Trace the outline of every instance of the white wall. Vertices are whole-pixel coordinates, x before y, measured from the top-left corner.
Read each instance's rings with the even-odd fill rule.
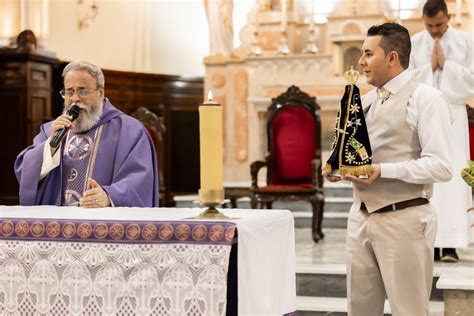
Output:
[[[204,75],[204,70],[202,59],[209,54],[208,29],[203,0],[96,0],[99,10],[97,17],[85,30],[79,31],[77,17],[79,11],[77,0],[50,0],[50,31],[46,49],[57,53],[58,57],[63,60],[87,60],[109,69],[132,71],[140,71],[164,74],[191,75]],[[84,0],[87,5],[92,4],[91,0]],[[80,12],[85,11],[82,7]]]

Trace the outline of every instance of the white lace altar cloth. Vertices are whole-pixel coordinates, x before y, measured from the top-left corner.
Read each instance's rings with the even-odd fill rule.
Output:
[[[295,250],[294,221],[291,212],[287,210],[263,210],[221,209],[223,213],[231,218],[224,223],[236,224],[238,249],[237,255],[238,311],[240,315],[280,315],[293,313],[296,309]],[[133,221],[140,220],[139,224],[149,221],[178,221],[182,223],[197,222],[191,219],[202,212],[202,208],[130,208],[122,207],[95,209],[86,209],[78,207],[36,206],[0,206],[0,222],[10,218],[43,220],[54,219],[65,224],[69,221],[91,220],[111,222],[116,221]],[[119,224],[111,229],[115,238],[126,238],[121,235],[126,231],[132,238],[137,236],[138,230],[132,226],[125,226],[124,231]],[[177,243],[177,235],[183,239],[187,236],[192,236],[192,230],[179,228],[179,233],[171,234],[171,229],[161,228],[162,234],[165,238],[172,236]],[[78,229],[84,237],[91,233],[89,225],[78,226],[66,225],[63,230],[68,237]],[[219,244],[210,241],[209,233],[203,234],[203,229],[194,228],[195,236],[199,238],[206,236],[203,241],[193,241],[192,245],[200,245]],[[105,234],[106,230],[103,225],[97,225],[96,235],[101,238],[109,238],[108,243],[117,243],[110,235]],[[213,238],[223,240],[222,236],[230,236],[231,230],[225,230],[225,235],[220,228],[211,230]],[[159,232],[149,226],[144,236],[149,239]],[[4,267],[8,260],[3,250],[0,255],[0,267]],[[58,232],[58,226],[52,223],[48,229],[56,235]],[[41,227],[37,225],[29,229],[36,234],[41,231]],[[11,238],[0,232],[3,245]],[[1,278],[5,273],[0,271],[0,281],[2,288],[6,285]],[[153,246],[155,247],[171,242],[166,240]],[[19,231],[22,235],[26,230],[19,224]],[[6,301],[4,294],[0,293],[0,301]],[[8,223],[6,227],[10,233],[13,227]],[[60,268],[59,278],[63,275],[64,268]],[[129,311],[128,315],[142,315]],[[29,271],[23,269],[23,273],[28,276]],[[82,244],[81,238],[73,241]],[[7,314],[4,308],[0,315]],[[134,245],[145,242],[138,240]],[[125,279],[129,281],[129,276],[125,274]],[[95,315],[86,311],[86,315]],[[130,246],[122,243],[122,247]],[[23,315],[38,315],[32,313]],[[94,247],[92,243],[88,247]],[[152,298],[152,304],[156,303]],[[26,299],[29,303],[31,298]]]
[[[172,222],[123,222],[20,219],[0,219],[0,315],[25,315],[224,315],[226,311],[227,279],[230,251],[235,227],[234,223]],[[156,234],[146,236],[150,231],[152,225]],[[86,233],[81,227],[93,228]],[[144,235],[149,239],[142,241]]]

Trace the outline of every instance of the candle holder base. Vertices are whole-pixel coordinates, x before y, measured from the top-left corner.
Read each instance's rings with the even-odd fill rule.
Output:
[[[208,207],[205,211],[196,216],[191,218],[192,219],[218,220],[227,219],[236,219],[235,217],[231,217],[227,216],[219,211],[217,208],[217,206],[230,202],[230,200],[226,199],[219,202],[207,202],[195,201],[192,203]]]
[[[205,211],[199,214],[199,215],[193,218],[197,219],[229,219],[231,218],[218,211],[216,207],[223,204],[229,201],[224,199],[224,189],[212,190],[204,190],[200,189],[198,193],[200,198],[199,201],[194,202],[203,206],[208,207]]]
[[[199,219],[229,219],[231,218],[227,216],[220,212],[216,207],[218,205],[216,205],[202,204],[209,207],[204,211],[194,218]]]

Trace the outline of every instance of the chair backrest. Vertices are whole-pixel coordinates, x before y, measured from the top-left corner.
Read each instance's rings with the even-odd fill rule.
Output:
[[[314,184],[317,176],[312,168],[312,161],[316,159],[321,159],[321,146],[320,121],[318,112],[319,108],[314,97],[308,95],[295,86],[290,86],[287,91],[271,101],[273,102],[268,109],[268,115],[267,126],[269,162],[267,180],[268,184]]]
[[[165,193],[166,191],[165,187],[163,171],[164,165],[164,153],[163,134],[167,131],[163,122],[163,118],[156,115],[156,114],[144,107],[140,107],[134,112],[130,115],[140,121],[145,127],[150,135],[153,141],[155,148],[157,156],[158,166],[158,178],[160,197],[160,206],[164,206]]]
[[[468,118],[469,134],[470,157],[471,160],[474,160],[474,108],[473,108],[468,105],[466,105]]]

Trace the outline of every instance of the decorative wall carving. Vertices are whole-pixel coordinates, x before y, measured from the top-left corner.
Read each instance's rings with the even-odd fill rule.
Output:
[[[234,119],[234,135],[235,157],[238,161],[246,161],[248,156],[248,108],[247,101],[248,81],[247,72],[242,71],[235,74],[234,85],[234,111],[233,115]]]
[[[225,84],[226,83],[225,76],[221,74],[214,74],[211,79],[211,83],[212,87],[217,88],[222,88]]]

